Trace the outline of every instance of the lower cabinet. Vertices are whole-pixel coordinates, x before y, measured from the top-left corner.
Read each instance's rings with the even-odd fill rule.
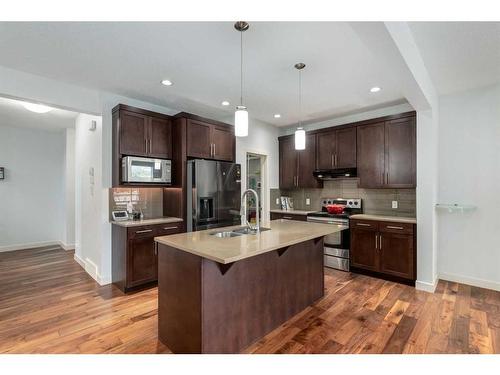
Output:
[[[307,216],[305,215],[297,214],[293,214],[281,213],[271,212],[270,214],[271,220],[285,219],[287,220],[306,221],[307,221]]]
[[[350,220],[351,238],[350,259],[352,268],[375,272],[382,275],[391,276],[411,281],[416,280],[416,225],[412,224],[395,222],[364,220]]]
[[[124,292],[157,281],[158,272],[157,251],[154,240],[155,237],[183,232],[183,223],[173,223],[132,227],[127,228],[117,225],[113,225],[112,232],[112,280],[115,285]]]

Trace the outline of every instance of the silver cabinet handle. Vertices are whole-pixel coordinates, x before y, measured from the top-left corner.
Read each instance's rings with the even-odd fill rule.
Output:
[[[379,249],[378,248],[378,236],[376,233],[375,238],[375,250]]]
[[[215,157],[216,151],[216,145],[214,142],[213,147],[213,154]]]
[[[337,166],[338,160],[337,154],[335,154],[335,166]]]
[[[145,152],[147,155],[148,151],[148,140],[147,139],[143,140],[145,141]]]
[[[141,230],[134,232],[137,234],[144,233],[148,233],[153,231],[152,229],[149,229],[145,230]]]
[[[333,168],[334,164],[334,154],[331,154],[331,165]]]
[[[405,228],[398,226],[386,226],[386,228],[391,229],[403,230]]]
[[[382,250],[382,237],[383,236],[379,235],[379,250]]]
[[[152,153],[152,141],[153,140],[149,139],[149,153]]]
[[[158,244],[159,243],[155,242],[154,251],[155,255],[159,254],[158,253]]]
[[[162,229],[167,230],[174,229],[178,229],[178,227],[176,226],[173,226],[169,227],[165,227]]]
[[[370,224],[362,223],[356,223],[357,226],[361,226],[370,227],[371,225]]]

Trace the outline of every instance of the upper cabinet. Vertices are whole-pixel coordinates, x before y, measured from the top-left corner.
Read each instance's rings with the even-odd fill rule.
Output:
[[[279,139],[279,157],[280,189],[306,188],[314,188],[321,187],[321,183],[312,176],[316,165],[316,146],[317,140],[315,134],[306,134],[306,149],[301,151],[295,150],[294,137],[290,136],[283,137]]]
[[[336,130],[332,129],[324,132],[320,132],[316,134],[317,149],[316,168],[321,169],[346,168],[356,167],[356,126]]]
[[[189,118],[187,120],[187,157],[210,159],[235,162],[235,141],[234,128],[226,124],[211,122],[204,120]]]
[[[171,122],[169,117],[158,114],[153,115],[144,111],[129,107],[124,110],[122,106],[113,113],[119,153],[124,155],[154,157],[171,159],[172,151]]]
[[[357,143],[358,151],[357,155],[358,173],[360,180],[359,186],[363,188],[414,188],[416,184],[416,122],[414,116],[410,116],[376,123],[359,126],[357,130]]]

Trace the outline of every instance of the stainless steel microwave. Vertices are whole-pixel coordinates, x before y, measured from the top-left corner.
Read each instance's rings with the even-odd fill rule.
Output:
[[[146,183],[171,184],[171,161],[164,159],[158,159],[130,156],[122,157],[122,182],[127,183]]]

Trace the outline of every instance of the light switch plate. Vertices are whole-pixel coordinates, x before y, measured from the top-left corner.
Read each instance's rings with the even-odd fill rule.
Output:
[[[276,205],[280,205],[280,198],[276,198],[276,203],[275,201]]]
[[[310,205],[310,198],[306,198],[306,205]]]
[[[392,209],[397,209],[398,207],[398,201],[392,201]]]

